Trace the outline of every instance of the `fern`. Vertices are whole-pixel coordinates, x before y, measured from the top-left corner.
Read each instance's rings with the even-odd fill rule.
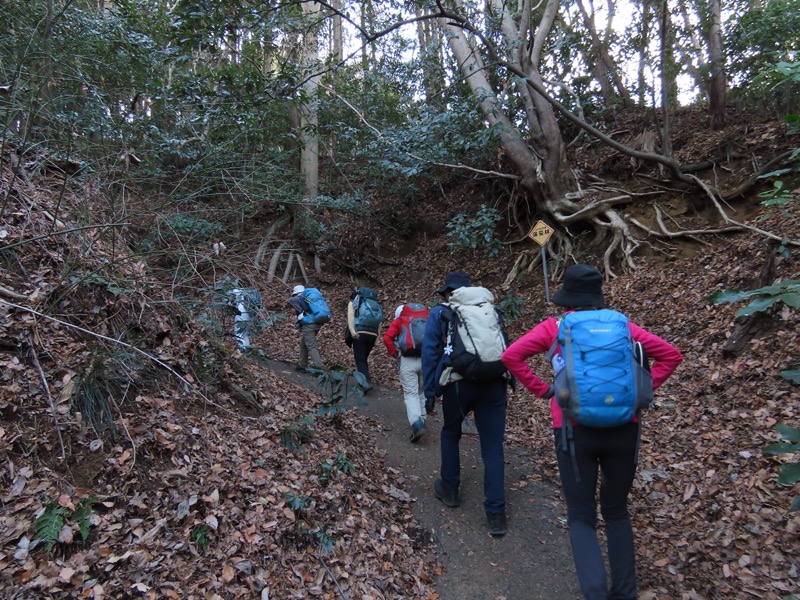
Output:
[[[35,535],[35,540],[40,540],[46,542],[46,549],[49,553],[57,541],[60,533],[65,523],[65,516],[68,512],[66,508],[53,501],[48,504],[43,514],[38,517],[34,523]]]
[[[191,541],[196,544],[198,551],[202,554],[206,554],[209,546],[209,538],[210,526],[204,523],[197,526],[192,532],[190,536]]]
[[[97,501],[96,497],[92,496],[79,501],[75,511],[70,519],[78,525],[80,533],[84,542],[87,540],[92,524],[90,520],[92,515],[96,513],[95,512],[92,505]]]
[[[282,442],[290,451],[295,452],[305,443],[312,441],[314,438],[314,433],[308,425],[308,421],[302,420],[295,424],[290,424],[284,427],[281,431],[281,436]]]

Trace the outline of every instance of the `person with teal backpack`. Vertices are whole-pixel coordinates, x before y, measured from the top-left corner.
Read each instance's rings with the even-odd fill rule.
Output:
[[[307,288],[302,285],[295,285],[288,303],[297,311],[297,320],[295,325],[301,332],[299,360],[295,370],[302,372],[308,372],[308,362],[310,358],[315,368],[321,370],[325,369],[317,345],[317,335],[322,326],[330,321],[331,313],[328,305],[321,292],[316,288]]]
[[[634,479],[637,463],[642,410],[652,401],[653,393],[673,372],[683,360],[679,351],[666,341],[629,321],[622,313],[607,309],[602,289],[603,275],[592,265],[576,264],[566,270],[563,286],[553,297],[553,303],[565,309],[563,316],[547,318],[509,346],[502,355],[502,360],[512,375],[536,396],[550,401],[557,463],[565,501],[572,553],[582,593],[586,599],[637,600],[634,539],[627,501]],[[531,371],[527,359],[536,354],[547,354],[553,368],[554,384],[545,381]],[[602,553],[597,534],[598,478],[600,511],[604,521],[611,583],[609,587]]]
[[[346,332],[346,340],[351,340],[355,363],[357,372],[361,374],[365,380],[362,384],[366,392],[373,388],[369,370],[368,358],[376,342],[381,324],[383,320],[383,311],[377,299],[377,293],[374,289],[366,287],[359,287],[351,295],[348,305],[348,328]]]

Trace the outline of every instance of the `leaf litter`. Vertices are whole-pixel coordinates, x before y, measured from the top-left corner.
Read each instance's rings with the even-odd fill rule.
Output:
[[[80,287],[54,276],[77,251],[90,267],[113,258],[114,248],[96,236],[73,234],[32,242],[14,256],[18,268],[5,267],[0,286],[28,298],[4,297],[35,312],[0,303],[0,467],[4,484],[0,493],[0,596],[11,598],[238,598],[446,598],[435,585],[442,568],[431,540],[421,535],[413,511],[414,498],[400,487],[371,438],[375,424],[357,410],[308,420],[321,396],[229,348],[216,348],[199,323],[185,322],[185,313],[157,310],[156,296],[143,294],[143,281],[153,276],[135,259],[119,266],[119,276],[138,283],[128,294],[116,294],[103,283]],[[639,259],[639,271],[606,284],[608,303],[680,348],[686,361],[657,394],[656,406],[645,415],[639,471],[631,497],[641,598],[783,597],[799,593],[800,515],[787,510],[798,490],[775,483],[783,458],[764,455],[761,448],[777,440],[776,424],[800,425],[798,388],[776,374],[798,366],[798,311],[781,305],[762,320],[741,351],[728,351],[738,322],[735,305],[713,305],[707,297],[722,289],[752,289],[772,249],[755,235],[741,233],[717,240],[711,248],[689,243],[665,259],[655,254]],[[447,270],[466,267],[478,282],[498,290],[514,257],[491,261],[476,255],[465,260],[450,253],[442,238],[436,238],[373,274],[386,303],[435,300],[434,290]],[[113,356],[114,343],[103,344],[109,370],[124,374],[120,385],[106,390],[110,414],[99,415],[99,431],[71,407],[76,379],[97,358],[98,342],[84,330],[112,337],[134,329],[148,352],[174,370],[173,374],[147,360]],[[530,478],[556,478],[547,406],[521,390],[511,396],[507,442],[530,450],[535,466]],[[34,523],[54,500],[74,517],[77,504],[94,496],[88,537],[83,541],[76,522],[66,522],[50,554],[34,536]],[[34,205],[17,211],[3,223],[6,244],[43,234],[52,226],[41,213],[51,201],[45,192],[31,191]],[[532,274],[512,291],[525,299],[526,313],[509,327],[514,339],[550,312],[541,279]],[[256,339],[266,356],[291,364],[296,360],[296,333],[286,321]],[[340,338],[342,321],[323,329],[319,339],[326,361],[349,365],[352,359]],[[797,206],[779,213],[755,214],[760,227],[788,236],[800,230]],[[319,282],[341,313],[352,283],[330,274]],[[396,386],[392,361],[377,347],[372,357],[374,377],[379,385]],[[776,278],[798,279],[796,258],[779,259]],[[285,291],[277,288],[265,296],[268,309],[284,311]],[[354,467],[346,473],[329,467],[330,478],[319,475],[340,456]],[[297,445],[285,443],[287,430],[307,428]],[[243,404],[235,389],[249,390],[251,401]]]

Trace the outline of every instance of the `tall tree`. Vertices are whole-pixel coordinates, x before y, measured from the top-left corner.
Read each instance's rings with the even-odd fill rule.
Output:
[[[315,200],[319,192],[319,139],[317,129],[319,124],[318,105],[318,92],[320,73],[318,46],[318,19],[320,15],[320,6],[315,2],[304,2],[302,5],[305,24],[303,35],[302,50],[303,72],[307,74],[302,89],[303,100],[300,109],[301,167],[304,184],[304,194],[307,199]]]
[[[602,37],[598,30],[596,22],[596,13],[593,0],[589,0],[590,10],[587,10],[583,0],[577,0],[578,7],[585,27],[589,34],[592,50],[586,63],[593,68],[596,80],[600,86],[604,102],[608,106],[614,103],[615,92],[624,107],[632,104],[630,93],[622,79],[619,68],[609,52],[609,48],[614,32],[613,24],[616,11],[614,0],[608,0],[606,6],[606,26]]]
[[[724,127],[726,122],[726,100],[727,78],[725,66],[725,53],[722,36],[722,15],[721,0],[711,0],[711,23],[709,37],[709,54],[711,69],[711,81],[709,89],[709,107],[711,118],[711,125],[713,129],[720,129]]]
[[[662,120],[661,133],[661,145],[662,153],[666,156],[671,156],[672,152],[671,143],[671,112],[675,95],[675,68],[673,38],[674,40],[670,9],[668,0],[661,0],[659,8],[659,37],[660,51],[659,55],[660,67],[660,95]]]
[[[548,0],[537,25],[533,21],[534,12],[531,1],[523,0],[515,12],[504,0],[489,0],[486,18],[480,22],[496,27],[484,32],[467,17],[470,8],[461,0],[458,5],[459,12],[447,12],[440,17],[440,23],[461,70],[490,127],[495,131],[508,159],[515,167],[517,179],[524,191],[523,197],[529,210],[512,212],[546,217],[551,223],[565,228],[576,223],[586,223],[595,229],[598,240],[607,240],[604,261],[608,273],[612,273],[611,256],[618,251],[630,266],[634,265],[631,255],[637,243],[628,226],[614,206],[627,202],[627,197],[606,198],[580,190],[566,155],[564,142],[554,110],[554,105],[577,122],[547,91],[540,70],[548,36],[558,15],[559,0]],[[498,94],[500,83],[494,84],[484,63],[481,51],[487,52],[493,62],[506,68],[512,73],[512,84],[526,120],[522,126],[516,115],[509,114]],[[570,236],[557,232],[557,254],[564,256],[571,252]],[[496,38],[502,41],[495,45],[491,40]]]

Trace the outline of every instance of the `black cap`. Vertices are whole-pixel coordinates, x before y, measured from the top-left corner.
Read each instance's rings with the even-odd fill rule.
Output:
[[[470,286],[470,276],[466,273],[462,271],[453,271],[448,273],[443,284],[437,291],[438,294],[442,295],[448,291],[451,291],[463,287]]]
[[[553,295],[553,304],[564,307],[587,307],[594,306],[601,307],[605,306],[605,300],[602,292],[603,276],[599,270],[589,264],[576,264],[569,267],[565,273],[563,287]]]

